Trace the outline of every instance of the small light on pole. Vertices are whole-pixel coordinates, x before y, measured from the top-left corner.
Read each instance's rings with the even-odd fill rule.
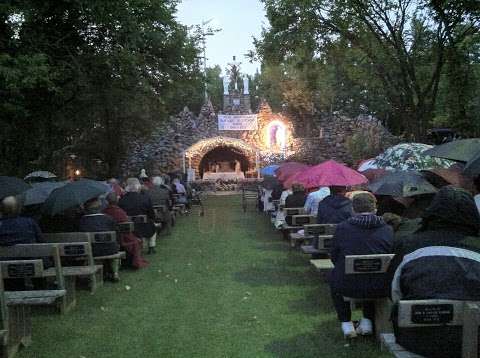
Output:
[[[75,173],[76,176],[80,176],[81,175],[81,171],[78,169],[76,169],[74,173]]]

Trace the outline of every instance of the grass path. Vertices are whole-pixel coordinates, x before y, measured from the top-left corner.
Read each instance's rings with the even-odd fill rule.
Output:
[[[123,271],[120,284],[107,284],[93,296],[84,291],[80,292],[78,306],[66,316],[36,316],[34,321],[32,346],[18,354],[19,358],[55,358],[192,357],[381,357],[373,341],[361,340],[345,348],[330,301],[326,284],[320,280],[310,268],[307,257],[291,249],[272,228],[266,217],[252,211],[242,214],[239,196],[208,197],[204,218],[195,213],[181,218],[172,235],[161,239],[158,244],[157,255],[149,256],[150,268],[137,272]]]

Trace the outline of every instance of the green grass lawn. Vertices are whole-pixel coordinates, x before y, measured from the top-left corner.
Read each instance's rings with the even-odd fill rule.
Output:
[[[81,290],[77,307],[65,316],[52,315],[34,316],[33,345],[19,353],[17,357],[53,358],[134,357],[330,357],[382,357],[381,353],[373,340],[361,338],[348,346],[342,337],[329,296],[327,284],[321,280],[309,266],[308,257],[292,249],[271,226],[267,217],[251,210],[245,214],[241,210],[239,196],[225,196],[207,198],[205,216],[200,217],[196,211],[180,219],[172,234],[159,239],[156,255],[149,256],[150,267],[137,272],[122,271],[121,282],[116,284],[107,283],[94,296]]]

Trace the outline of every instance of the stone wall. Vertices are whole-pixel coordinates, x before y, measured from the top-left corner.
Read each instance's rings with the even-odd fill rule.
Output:
[[[182,155],[196,144],[200,145],[205,141],[213,141],[223,138],[228,141],[238,150],[242,150],[253,166],[255,159],[259,159],[261,166],[286,159],[299,161],[313,164],[331,158],[341,162],[352,164],[355,158],[349,150],[349,142],[354,135],[362,135],[368,139],[369,144],[375,143],[374,148],[379,152],[384,148],[398,142],[397,138],[391,135],[378,120],[370,116],[360,116],[356,118],[350,118],[337,116],[318,120],[317,124],[319,136],[307,138],[293,138],[294,129],[292,122],[285,116],[273,113],[267,104],[263,105],[258,116],[258,129],[254,131],[219,131],[217,125],[217,117],[210,102],[202,107],[200,115],[196,116],[186,108],[176,116],[172,116],[155,130],[150,137],[133,143],[128,156],[123,162],[124,175],[138,175],[140,169],[145,168],[148,174],[167,172],[181,171],[183,166]],[[286,148],[284,152],[279,148],[268,148],[265,137],[268,126],[273,120],[285,124],[287,135]],[[200,159],[199,155],[191,160],[192,167],[197,169]],[[254,160],[253,153],[259,154]],[[188,158],[185,163],[188,169]],[[236,145],[234,139],[239,140]]]

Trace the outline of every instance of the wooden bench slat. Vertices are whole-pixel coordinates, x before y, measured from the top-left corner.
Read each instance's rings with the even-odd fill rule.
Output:
[[[66,290],[36,290],[34,291],[6,291],[5,294],[7,305],[37,305],[50,304],[54,303],[56,299],[60,298],[66,295]]]
[[[103,260],[120,259],[125,259],[126,257],[126,252],[122,251],[119,252],[115,254],[104,256],[96,256],[95,255],[94,260]]]

